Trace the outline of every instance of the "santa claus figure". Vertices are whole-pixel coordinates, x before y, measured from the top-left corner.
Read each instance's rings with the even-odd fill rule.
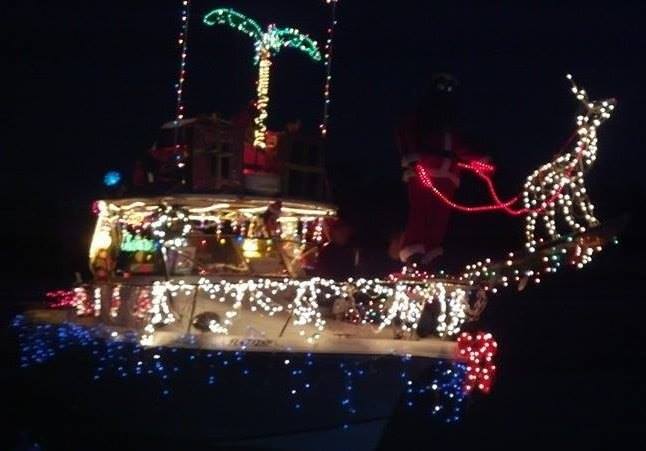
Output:
[[[413,114],[403,120],[397,131],[397,143],[400,150],[404,181],[408,184],[409,207],[408,222],[401,242],[400,259],[408,267],[425,269],[429,268],[432,261],[443,253],[442,244],[446,233],[452,208],[421,182],[416,172],[416,165],[421,165],[432,180],[433,186],[450,200],[460,184],[459,162],[470,162],[482,159],[467,148],[464,138],[456,129],[456,115],[455,92],[458,84],[454,78],[447,74],[435,74],[432,79],[431,87]]]

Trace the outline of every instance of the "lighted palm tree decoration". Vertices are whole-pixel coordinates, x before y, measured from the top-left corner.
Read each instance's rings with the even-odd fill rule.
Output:
[[[257,115],[254,121],[254,146],[261,148],[266,148],[266,122],[269,99],[268,93],[271,62],[272,55],[284,48],[289,47],[299,49],[316,61],[321,61],[321,56],[317,43],[308,36],[293,28],[278,28],[271,23],[264,33],[257,22],[231,9],[225,8],[218,8],[205,15],[204,23],[208,25],[227,25],[250,36],[254,40],[255,50],[254,63],[259,66],[259,74],[257,84]]]

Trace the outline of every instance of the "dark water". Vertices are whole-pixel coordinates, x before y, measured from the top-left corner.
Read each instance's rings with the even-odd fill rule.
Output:
[[[645,416],[646,388],[641,367],[645,356],[643,270],[640,266],[640,230],[633,225],[628,229],[619,245],[608,249],[583,270],[566,272],[546,278],[540,286],[529,286],[522,294],[509,290],[492,298],[482,320],[482,328],[492,332],[500,344],[497,360],[499,369],[492,393],[487,396],[475,396],[468,401],[461,421],[450,425],[435,421],[420,406],[407,407],[402,397],[381,438],[379,449],[438,449],[445,446],[454,449],[617,449],[629,443],[636,449],[644,449],[646,442],[642,433]],[[68,357],[64,365],[48,367],[53,371],[48,375],[18,371],[12,332],[4,326],[2,383],[7,445],[1,449],[30,449],[23,445],[36,441],[44,449],[234,449],[165,428],[157,433],[145,432],[146,410],[160,408],[146,400],[132,398],[95,408],[84,403],[83,390],[93,390],[114,401],[122,385],[100,384],[71,380],[66,392],[48,393],[48,387],[88,371],[81,362]],[[2,318],[5,324],[26,304],[6,299]],[[207,415],[213,412],[211,404],[198,402],[174,414],[180,416],[185,412]],[[272,413],[260,396],[258,404],[246,406],[252,422],[258,409]],[[126,409],[140,420],[125,425],[119,423],[120,409]],[[354,449],[359,438],[350,435],[341,449]],[[34,299],[28,289],[22,300]],[[31,286],[33,293],[40,287]]]

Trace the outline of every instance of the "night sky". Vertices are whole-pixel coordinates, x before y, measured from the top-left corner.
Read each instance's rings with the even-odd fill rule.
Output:
[[[635,435],[645,387],[636,377],[636,362],[645,357],[642,343],[643,289],[636,288],[644,273],[630,265],[639,261],[645,195],[643,110],[645,103],[642,63],[646,42],[643,26],[646,8],[642,2],[543,2],[542,6],[517,2],[340,0],[335,44],[328,165],[336,200],[367,243],[401,224],[406,209],[393,134],[397,121],[415,106],[434,72],[452,72],[461,82],[462,123],[497,164],[496,180],[504,194],[515,194],[530,170],[549,159],[573,129],[576,106],[565,76],[569,71],[593,98],[617,97],[617,113],[600,128],[599,157],[588,178],[592,198],[602,219],[631,213],[632,221],[622,246],[603,255],[591,268],[571,276],[562,274],[526,296],[500,296],[490,311],[489,320],[507,347],[507,358],[516,362],[481,415],[500,434],[514,426],[507,442],[524,446],[538,434],[544,446],[568,443],[572,449],[614,447],[615,437]],[[91,201],[102,195],[102,175],[109,169],[128,170],[133,158],[152,145],[160,125],[174,116],[178,56],[179,2],[23,2],[11,4],[4,54],[12,82],[4,82],[3,125],[9,137],[2,145],[3,216],[12,233],[6,240],[7,294],[26,297],[45,287],[71,283],[74,271],[86,271],[86,252],[92,227]],[[205,27],[201,21],[203,14],[216,7],[234,7],[265,25],[294,26],[323,42],[329,11],[322,0],[195,1],[191,17],[186,95],[187,115],[215,112],[230,116],[254,97],[253,47],[249,38],[226,27]],[[321,118],[323,66],[288,48],[272,60],[270,127],[278,130],[295,117],[314,130]],[[448,245],[474,258],[516,248],[522,244],[522,220],[491,216],[455,218]],[[474,418],[466,428],[484,435],[492,447],[498,439]],[[478,184],[466,182],[459,197],[467,201],[479,200]],[[556,311],[558,317],[546,342],[541,335]],[[524,408],[534,412],[514,421],[510,412]],[[549,405],[570,395],[577,405]],[[587,347],[577,358],[578,344]],[[549,388],[535,388],[546,379]],[[587,378],[589,367],[599,370]],[[376,232],[369,224],[383,224]]]

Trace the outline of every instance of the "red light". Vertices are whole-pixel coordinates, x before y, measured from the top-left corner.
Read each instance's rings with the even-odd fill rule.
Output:
[[[501,210],[512,216],[517,216],[535,213],[539,213],[545,210],[550,204],[559,199],[564,187],[560,185],[553,185],[557,188],[551,197],[543,201],[539,207],[535,208],[512,208],[518,201],[521,196],[517,195],[506,201],[501,200],[490,177],[495,170],[495,166],[483,161],[474,160],[467,163],[458,161],[457,165],[459,168],[470,172],[484,181],[488,188],[489,194],[494,203],[487,205],[469,206],[456,203],[451,200],[434,185],[432,179],[428,174],[427,169],[422,166],[418,163],[415,167],[416,172],[422,184],[427,188],[431,189],[436,196],[448,206],[457,210],[469,213],[476,213]],[[576,159],[568,166],[563,175],[569,178],[581,161],[583,156],[584,148],[579,148],[576,153]],[[561,151],[571,144],[577,135],[575,131],[561,147]]]
[[[496,368],[491,362],[495,353],[497,348],[497,344],[493,339],[492,335],[479,333],[475,337],[465,332],[457,339],[459,355],[463,356],[467,353],[467,380],[472,382],[465,384],[464,388],[465,392],[469,393],[476,387],[485,394],[490,392]]]

